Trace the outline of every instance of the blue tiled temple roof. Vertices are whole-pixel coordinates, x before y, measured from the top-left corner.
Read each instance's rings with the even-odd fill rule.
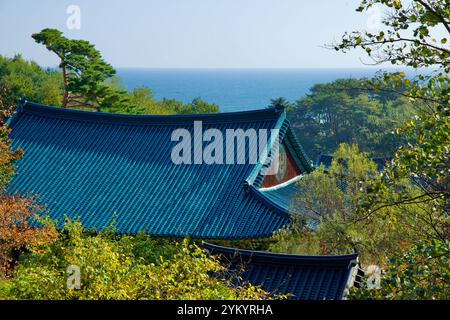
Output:
[[[243,250],[219,246],[204,242],[203,246],[211,255],[218,255],[220,260],[229,269],[229,276],[235,279],[239,276],[244,281],[260,286],[266,291],[275,294],[290,294],[289,299],[314,300],[337,300],[343,298],[346,286],[352,284],[354,268],[357,264],[357,254],[330,256],[308,256],[302,255],[280,254],[258,251]]]
[[[171,133],[178,128],[184,128],[193,133],[193,120],[202,120],[204,129],[217,128],[223,132],[227,129],[280,129],[280,134],[289,148],[302,172],[309,172],[312,168],[291,131],[283,109],[269,109],[243,112],[197,115],[146,116],[109,114],[57,108],[24,102],[9,121],[13,148],[22,148],[25,152],[17,167],[17,174],[10,183],[9,191],[27,195],[37,195],[39,201],[45,205],[50,217],[62,223],[65,215],[72,219],[79,219],[85,227],[102,229],[110,224],[114,218],[118,233],[132,234],[142,231],[155,236],[180,237],[187,236],[206,239],[236,239],[265,237],[286,224],[290,219],[283,205],[267,200],[259,189],[263,178],[260,164],[228,165],[174,165],[171,160],[171,149],[177,143],[171,141]]]

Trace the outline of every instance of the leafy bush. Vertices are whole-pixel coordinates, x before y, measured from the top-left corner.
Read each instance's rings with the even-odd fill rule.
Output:
[[[11,148],[10,141],[8,137],[9,132],[11,132],[7,128],[6,124],[2,123],[0,118],[0,192],[2,192],[14,174],[14,170],[16,161],[22,156],[22,151],[18,150],[14,151]],[[0,103],[1,106],[1,100]]]
[[[215,259],[207,256],[200,248],[186,240],[181,243],[166,243],[161,247],[157,242],[144,235],[134,237],[126,236],[118,237],[106,232],[91,236],[85,234],[80,223],[67,222],[55,243],[43,245],[22,256],[14,278],[0,285],[0,296],[9,299],[248,299],[259,299],[267,296],[266,292],[247,284],[235,288],[229,280],[211,276],[211,274],[224,274],[224,267]],[[81,289],[70,289],[66,282],[71,279],[67,271],[68,266],[78,266],[80,271]],[[170,257],[156,256],[152,250],[168,249]]]
[[[450,299],[450,260],[449,262],[450,248],[448,242],[433,240],[431,241],[421,241],[403,254],[391,259],[385,267],[382,273],[380,288],[374,289],[369,289],[365,283],[362,283],[363,287],[360,289],[353,288],[350,292],[349,297],[355,299],[406,299],[410,300],[421,299]]]
[[[26,198],[15,195],[10,195],[5,192],[6,187],[13,176],[16,162],[22,155],[21,150],[11,150],[11,142],[8,137],[10,131],[3,121],[9,113],[10,108],[4,105],[0,97],[0,110],[4,110],[0,117],[0,278],[4,278],[15,264],[15,256],[20,250],[42,244],[40,243],[52,240],[54,228],[49,224],[44,224],[43,228],[32,228],[29,224],[30,219],[35,217],[40,210],[38,206],[33,203],[33,199]]]
[[[322,166],[298,182],[299,192],[291,206],[293,214],[293,224],[286,229],[276,233],[274,237],[276,241],[271,247],[272,251],[311,254],[344,254],[355,252],[359,254],[360,260],[364,265],[384,263],[386,257],[407,248],[418,239],[416,229],[419,223],[415,218],[421,214],[420,208],[416,207],[415,217],[401,207],[387,207],[379,210],[375,213],[366,210],[364,205],[367,194],[373,183],[382,179],[373,162],[368,159],[366,154],[360,153],[357,147],[342,144],[334,154],[331,166],[326,171]],[[403,186],[414,192],[414,188],[406,181]]]
[[[16,256],[21,250],[35,248],[52,241],[56,235],[55,229],[52,224],[47,222],[43,219],[44,225],[38,228],[30,226],[29,219],[38,218],[39,207],[33,203],[33,199],[26,198],[18,196],[13,196],[0,194],[0,279],[8,276],[16,262]]]
[[[52,105],[60,105],[62,97],[62,79],[59,72],[55,70],[44,69],[34,62],[25,61],[19,54],[11,58],[7,58],[0,55],[0,97],[4,104],[4,107],[9,107],[16,104],[20,98],[24,97],[31,101]]]
[[[341,254],[357,252],[363,267],[373,264],[381,265],[383,271],[379,289],[370,289],[364,280],[361,289],[353,288],[349,297],[355,299],[448,299],[450,273],[449,262],[450,246],[445,236],[448,225],[448,216],[441,214],[437,208],[433,209],[433,203],[402,202],[398,195],[407,195],[413,197],[421,192],[420,186],[412,185],[409,180],[398,179],[393,183],[387,183],[384,176],[385,172],[378,173],[372,163],[354,147],[342,145],[334,155],[332,164],[326,172],[322,166],[298,182],[300,191],[293,205],[293,224],[287,228],[278,232],[274,236],[275,243],[271,245],[271,251],[310,254]],[[371,201],[367,202],[378,185],[383,185],[383,203],[396,203],[396,205],[374,205]]]

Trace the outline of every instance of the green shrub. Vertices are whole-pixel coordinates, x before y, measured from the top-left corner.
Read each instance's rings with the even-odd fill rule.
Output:
[[[419,207],[414,206],[416,217],[401,206],[383,208],[372,214],[361,206],[365,203],[367,192],[373,183],[383,179],[376,169],[376,165],[368,159],[366,153],[360,153],[355,145],[351,146],[342,143],[334,154],[331,166],[326,170],[321,167],[297,182],[299,191],[292,204],[293,224],[286,229],[275,234],[274,238],[276,242],[271,246],[271,250],[278,252],[287,252],[301,254],[345,254],[357,252],[363,265],[380,264],[385,263],[386,257],[408,248],[418,237],[416,228],[419,224],[417,217],[424,214]],[[404,186],[413,189],[407,182]],[[425,224],[420,223],[424,229]]]
[[[352,288],[349,297],[355,299],[392,299],[401,300],[406,299],[410,300],[423,299],[450,299],[450,265],[449,261],[450,249],[448,242],[434,240],[427,242],[421,241],[404,254],[391,259],[382,272],[381,277],[380,287],[376,289],[369,289],[364,281],[361,289]]]
[[[86,235],[80,223],[69,222],[65,226],[54,243],[43,246],[21,257],[20,262],[13,279],[0,284],[0,297],[8,299],[248,299],[258,299],[267,297],[267,293],[248,284],[244,284],[240,287],[233,286],[229,280],[225,280],[225,270],[216,259],[208,256],[197,246],[186,239],[182,242],[162,243],[142,234],[135,237],[128,236],[118,237],[105,232],[92,236]],[[77,266],[80,271],[80,289],[69,289],[67,282],[74,278],[67,271],[69,266]],[[211,276],[212,274],[223,275],[223,277]]]

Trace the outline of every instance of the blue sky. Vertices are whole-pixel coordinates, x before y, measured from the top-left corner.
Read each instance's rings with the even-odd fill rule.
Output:
[[[73,0],[67,1],[45,0],[36,1],[12,0],[0,0],[0,54],[10,56],[20,52],[26,59],[32,59],[45,66],[55,66],[58,60],[42,46],[35,43],[29,35],[47,27],[60,29],[68,38],[79,38],[91,41],[102,53],[105,59],[115,67],[200,68],[335,68],[364,67],[363,61],[369,62],[361,51],[344,54],[320,47],[339,38],[344,31],[366,29],[373,14],[363,14],[355,12],[359,0],[155,0],[145,1],[131,0],[123,1],[103,0],[89,1]],[[81,11],[81,28],[72,30],[67,28],[66,21],[69,16],[66,12],[68,5],[78,5]]]

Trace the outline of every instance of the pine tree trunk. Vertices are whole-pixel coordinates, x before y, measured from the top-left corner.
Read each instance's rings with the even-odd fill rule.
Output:
[[[66,68],[64,64],[65,63],[61,63],[63,76],[64,88],[63,98],[62,105],[63,108],[66,108],[68,103],[68,98],[69,94],[68,89],[68,80]]]

